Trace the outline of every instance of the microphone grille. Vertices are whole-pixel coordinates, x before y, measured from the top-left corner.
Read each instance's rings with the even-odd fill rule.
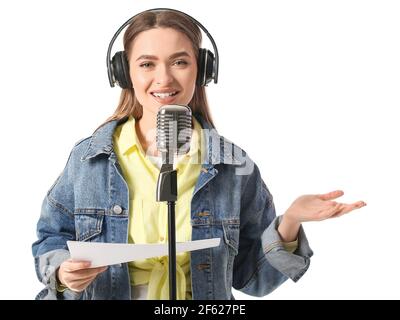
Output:
[[[192,131],[192,115],[191,110],[188,106],[178,105],[167,105],[160,108],[157,115],[157,133],[156,137],[157,147],[159,151],[172,153],[180,155],[186,154],[189,150]]]

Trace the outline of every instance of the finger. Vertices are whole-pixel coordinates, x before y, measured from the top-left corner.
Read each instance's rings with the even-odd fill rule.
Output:
[[[94,278],[99,274],[103,272],[109,268],[107,267],[103,267],[99,268],[96,269],[99,269],[95,272],[92,272],[85,274],[78,278],[76,278],[73,280],[71,281],[84,281],[88,280],[92,278]]]
[[[91,263],[90,261],[74,261],[70,259],[71,260],[65,260],[67,261],[63,262],[63,269],[68,272],[71,272],[79,270],[87,269],[90,267]]]
[[[337,198],[343,195],[345,193],[341,190],[336,190],[328,193],[322,194],[316,196],[322,200],[332,200]]]
[[[106,266],[105,268],[101,268],[97,273],[83,274],[78,275],[74,273],[70,273],[66,274],[64,280],[65,284],[69,287],[74,287],[72,288],[78,289],[82,283],[89,281],[91,281],[98,276],[98,274],[102,273],[103,272],[108,268]]]
[[[81,285],[83,283],[94,279],[97,275],[98,274],[91,274],[86,276],[77,278],[75,277],[71,277],[68,282],[71,286],[73,286],[77,287]]]
[[[107,265],[106,267],[102,267],[90,269],[88,269],[86,275],[85,275],[81,278],[87,278],[94,277],[103,272],[107,270],[108,269]]]
[[[339,217],[356,209],[359,209],[367,205],[366,204],[366,203],[362,201],[358,201],[358,202],[351,204],[343,204],[343,208],[338,212],[336,213],[334,217]]]
[[[90,284],[94,279],[94,277],[90,279],[85,281],[77,281],[73,282],[67,287],[71,288],[69,289],[75,292],[81,292],[85,290]]]
[[[331,218],[337,218],[349,212],[350,211],[347,211],[348,208],[344,206],[342,206],[342,208],[340,210],[330,217]]]
[[[92,276],[94,276],[106,270],[108,268],[106,267],[100,267],[96,268],[93,268],[83,269],[67,272],[74,278],[79,279],[86,278]]]
[[[94,280],[98,275],[100,272],[99,273],[92,275],[89,277],[81,279],[75,280],[73,280],[69,282],[69,286],[73,291],[80,292],[86,289]],[[104,271],[109,267],[104,267],[102,271]]]
[[[336,203],[334,206],[328,209],[325,209],[320,212],[317,216],[317,219],[320,220],[324,220],[329,218],[336,213],[342,209],[342,204],[340,203]]]
[[[355,204],[357,208],[361,208],[367,205],[366,202],[362,201],[357,201],[359,202],[353,203]]]
[[[66,276],[66,282],[71,288],[71,286],[76,288],[80,286],[80,284],[81,284],[95,278],[97,274],[93,274],[81,277],[77,277],[73,275],[70,274],[69,276]]]
[[[361,208],[367,205],[366,204],[366,203],[362,201],[357,201],[359,202],[356,202],[352,204],[344,204],[345,206],[345,211],[348,212],[352,211],[352,210]]]

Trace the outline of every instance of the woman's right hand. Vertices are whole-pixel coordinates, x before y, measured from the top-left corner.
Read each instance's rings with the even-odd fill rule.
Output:
[[[99,274],[105,271],[109,267],[105,266],[105,267],[90,268],[91,263],[87,261],[74,261],[70,258],[62,263],[57,271],[57,278],[60,283],[75,292],[80,292],[86,289],[95,278]]]

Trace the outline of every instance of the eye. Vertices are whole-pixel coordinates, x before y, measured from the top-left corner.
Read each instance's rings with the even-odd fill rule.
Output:
[[[139,67],[144,68],[148,68],[154,64],[151,62],[145,62],[141,64],[140,63]]]
[[[178,66],[183,66],[189,64],[184,60],[178,60],[173,63]]]

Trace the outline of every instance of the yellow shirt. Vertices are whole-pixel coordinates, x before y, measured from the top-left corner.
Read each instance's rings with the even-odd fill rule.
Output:
[[[167,204],[163,202],[156,202],[156,186],[160,170],[145,154],[137,137],[135,127],[135,121],[134,117],[129,117],[128,121],[118,126],[114,134],[114,148],[125,179],[128,185],[130,198],[129,217],[128,242],[137,244],[152,243],[166,243],[168,238],[168,213]],[[175,208],[176,222],[176,242],[191,241],[191,204],[192,196],[201,168],[201,160],[203,144],[201,137],[201,125],[193,118],[194,128],[191,141],[190,150],[187,154],[178,158],[176,166],[177,171],[178,197]],[[131,286],[148,284],[148,290],[147,299],[169,299],[168,256],[163,256],[129,263]],[[191,299],[190,252],[177,254],[177,299]]]

